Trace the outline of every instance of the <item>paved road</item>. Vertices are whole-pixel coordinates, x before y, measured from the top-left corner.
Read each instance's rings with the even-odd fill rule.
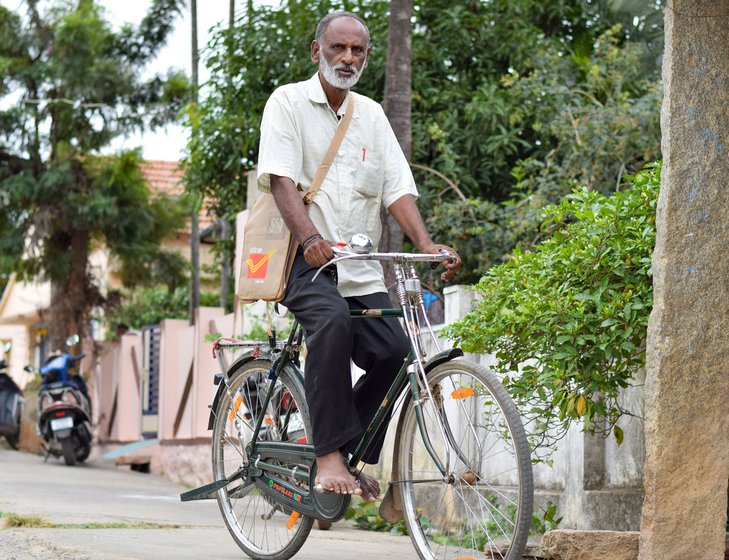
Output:
[[[51,459],[45,464],[41,457],[0,448],[0,512],[40,516],[54,524],[123,523],[145,522],[163,525],[176,525],[180,528],[130,529],[0,529],[0,560],[35,560],[42,557],[51,560],[197,560],[210,558],[217,560],[246,558],[230,537],[224,526],[215,501],[180,503],[179,494],[186,489],[161,477],[131,471],[100,460],[67,468],[62,461]],[[417,557],[408,538],[358,530],[343,520],[328,531],[313,530],[307,542],[296,556],[296,560],[314,560],[349,557],[359,560],[379,560],[388,558],[413,559]]]

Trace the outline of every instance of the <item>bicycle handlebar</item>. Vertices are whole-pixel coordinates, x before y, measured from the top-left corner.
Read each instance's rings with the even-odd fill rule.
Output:
[[[409,262],[428,262],[434,265],[446,261],[453,262],[456,258],[444,249],[439,254],[427,253],[380,252],[364,252],[360,253],[337,246],[332,246],[332,251],[336,256],[318,269],[312,280],[313,282],[323,270],[329,266],[345,260],[367,260],[388,261],[397,262],[401,264]]]
[[[452,261],[456,259],[448,252],[444,250],[439,254],[427,253],[381,252],[375,252],[359,253],[336,246],[332,246],[332,252],[341,256],[331,260],[333,261],[340,258],[359,260],[371,260],[403,262],[432,262],[439,263],[445,261]]]

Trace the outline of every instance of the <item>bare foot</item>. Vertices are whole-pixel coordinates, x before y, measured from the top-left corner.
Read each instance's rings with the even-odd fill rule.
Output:
[[[327,491],[342,494],[347,494],[362,495],[362,490],[355,479],[349,472],[343,463],[342,456],[339,451],[334,451],[321,456],[316,457],[317,469],[317,482]]]
[[[379,483],[373,478],[361,473],[356,477],[362,491],[361,496],[363,500],[371,503],[372,502],[376,501],[380,494],[380,490]]]

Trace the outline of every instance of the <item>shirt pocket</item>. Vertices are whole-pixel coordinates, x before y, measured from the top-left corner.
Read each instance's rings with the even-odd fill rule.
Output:
[[[361,148],[354,166],[353,187],[355,195],[368,199],[378,199],[382,196],[384,179],[383,159],[383,154]]]
[[[363,154],[361,147],[357,160],[353,161],[351,183],[349,213],[347,228],[347,236],[356,233],[363,233],[371,237],[375,240],[379,239],[380,231],[380,211],[384,180],[383,157],[382,153],[372,153],[368,150]]]

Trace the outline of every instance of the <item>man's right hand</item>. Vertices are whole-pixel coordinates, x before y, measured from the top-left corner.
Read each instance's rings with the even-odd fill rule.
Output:
[[[323,266],[334,257],[331,247],[333,243],[324,239],[319,239],[307,245],[307,246],[304,250],[304,257],[308,264],[314,268],[319,268]]]

